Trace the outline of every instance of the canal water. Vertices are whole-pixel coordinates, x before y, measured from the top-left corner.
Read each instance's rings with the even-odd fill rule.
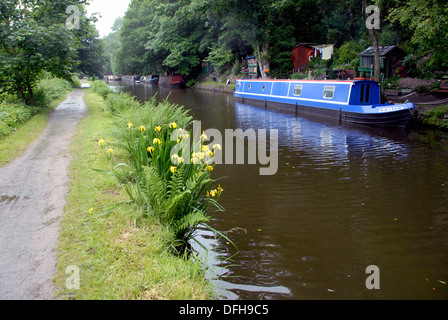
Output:
[[[171,102],[185,106],[194,118],[202,121],[202,129],[216,128],[222,132],[226,129],[278,129],[278,170],[275,175],[261,176],[258,171],[262,165],[216,165],[213,178],[222,178],[220,182],[224,190],[219,202],[225,207],[225,212],[214,214],[210,225],[217,230],[227,233],[238,249],[224,239],[216,239],[213,233],[203,230],[200,237],[212,248],[208,258],[214,264],[210,269],[217,279],[216,284],[223,299],[448,299],[448,137],[433,131],[395,129],[385,130],[346,126],[315,119],[307,119],[234,102],[232,95],[189,89],[173,90],[138,84],[133,85],[117,84],[116,89],[133,93],[141,100],[149,100],[156,92],[159,100],[168,97]],[[372,272],[369,266],[375,266]]]

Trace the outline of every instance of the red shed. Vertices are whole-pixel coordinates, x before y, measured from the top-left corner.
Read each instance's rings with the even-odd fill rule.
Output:
[[[309,62],[311,58],[312,58],[316,57],[316,53],[318,56],[319,52],[320,51],[315,50],[314,45],[315,44],[299,43],[294,47],[292,51],[292,55],[294,66],[294,70],[296,71],[305,69]]]

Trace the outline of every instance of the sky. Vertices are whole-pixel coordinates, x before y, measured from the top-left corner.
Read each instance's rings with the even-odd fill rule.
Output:
[[[100,13],[101,17],[97,15],[99,19],[97,23],[95,24],[101,38],[112,32],[111,28],[116,18],[124,16],[125,13],[131,0],[90,0],[89,2],[90,4],[86,7],[89,14],[90,15],[96,12]]]

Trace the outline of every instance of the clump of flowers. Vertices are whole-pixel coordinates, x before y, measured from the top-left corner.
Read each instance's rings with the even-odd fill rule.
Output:
[[[216,150],[221,150],[221,146],[217,144],[209,146],[203,144],[208,139],[204,131],[191,150],[184,147],[189,145],[192,135],[175,121],[165,124],[144,123],[135,128],[132,122],[128,120],[127,127],[128,133],[124,144],[129,155],[129,162],[116,164],[112,160],[114,150],[106,146],[104,139],[98,142],[101,149],[111,161],[111,168],[109,173],[115,176],[123,185],[131,200],[140,205],[150,215],[156,216],[160,221],[171,229],[176,240],[175,247],[182,251],[189,248],[188,241],[193,238],[199,225],[204,225],[210,220],[209,211],[211,205],[219,211],[224,211],[218,200],[223,191],[221,185],[214,188],[215,181],[211,177],[211,173],[214,169],[214,161],[213,157]],[[177,153],[172,151],[177,149]]]

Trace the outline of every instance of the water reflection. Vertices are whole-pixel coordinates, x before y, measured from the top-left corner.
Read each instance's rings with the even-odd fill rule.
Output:
[[[330,125],[322,122],[316,122],[294,116],[235,102],[235,125],[243,130],[251,128],[279,129],[279,143],[290,151],[301,151],[311,154],[321,162],[324,167],[333,165],[340,166],[351,158],[386,157],[394,157],[396,161],[401,162],[406,160],[409,149],[407,135],[404,130],[382,131],[366,128]]]

